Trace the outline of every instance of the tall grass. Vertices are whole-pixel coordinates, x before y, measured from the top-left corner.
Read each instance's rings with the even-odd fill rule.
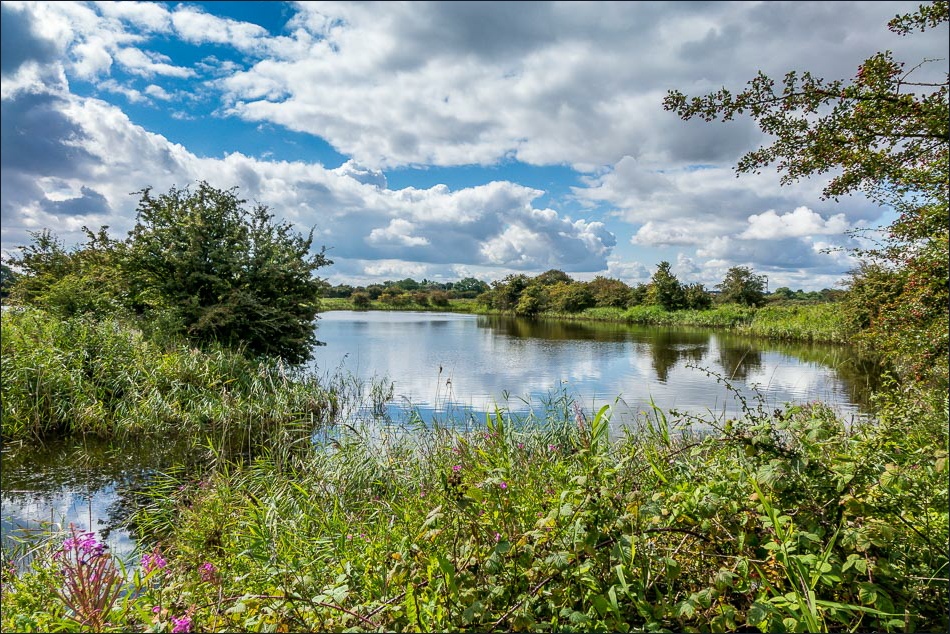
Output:
[[[119,439],[147,435],[207,434],[249,446],[279,431],[301,426],[311,430],[329,418],[334,410],[334,397],[314,378],[299,374],[275,360],[253,360],[223,348],[200,350],[181,344],[160,346],[144,338],[139,331],[116,320],[59,319],[37,309],[6,310],[2,320],[2,378],[2,418],[0,428],[4,440],[40,440],[65,435],[94,435]]]
[[[819,403],[775,412],[744,402],[744,419],[670,418],[658,410],[642,420],[639,431],[607,443],[608,411],[586,412],[563,400],[548,410],[523,419],[501,409],[470,432],[451,428],[341,428],[325,448],[278,470],[266,456],[243,468],[215,472],[199,483],[172,478],[155,485],[137,523],[147,544],[159,542],[170,562],[167,587],[183,594],[169,603],[178,614],[191,605],[193,622],[207,631],[276,629],[422,631],[598,630],[933,631],[946,629],[947,567],[946,405],[918,410],[918,420],[910,421],[905,407],[883,412],[874,425],[848,427]],[[220,573],[213,583],[201,582],[197,569],[205,561]]]

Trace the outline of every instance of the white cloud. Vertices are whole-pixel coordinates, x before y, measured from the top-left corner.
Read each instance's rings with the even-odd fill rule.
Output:
[[[800,206],[788,213],[780,215],[773,210],[769,210],[761,214],[753,215],[748,217],[749,227],[739,237],[746,239],[770,239],[834,234],[842,234],[852,226],[846,219],[845,214],[841,213],[830,217],[826,220],[819,214],[804,206]]]
[[[405,246],[412,247],[429,245],[430,241],[424,237],[419,237],[411,235],[415,229],[415,224],[402,219],[396,218],[390,221],[389,225],[385,228],[377,228],[372,230],[366,240],[369,244],[376,245],[389,244],[399,246]]]
[[[214,16],[192,7],[179,6],[171,16],[171,20],[178,35],[184,40],[194,44],[214,43],[232,46],[239,50],[248,52],[262,49],[262,40],[267,34],[267,30],[258,25]]]

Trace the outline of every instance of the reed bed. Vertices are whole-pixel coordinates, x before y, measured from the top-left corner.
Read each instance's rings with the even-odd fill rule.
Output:
[[[311,429],[327,421],[334,413],[334,397],[320,382],[271,359],[250,359],[237,352],[218,347],[200,350],[182,343],[159,345],[143,337],[142,332],[115,319],[58,318],[36,309],[17,309],[4,312],[2,323],[2,419],[0,425],[3,440],[29,442],[70,435],[124,438],[143,436],[211,435],[249,444],[256,443],[255,434],[266,436],[286,427],[306,426]]]

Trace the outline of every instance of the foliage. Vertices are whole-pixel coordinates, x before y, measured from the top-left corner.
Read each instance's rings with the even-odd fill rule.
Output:
[[[275,223],[273,214],[262,204],[247,211],[233,190],[219,190],[202,181],[194,192],[175,188],[155,198],[147,188],[141,192],[136,226],[130,234],[127,270],[132,279],[136,303],[146,311],[169,312],[188,337],[201,342],[213,342],[242,347],[252,354],[270,354],[297,363],[308,359],[316,342],[314,325],[323,282],[313,275],[316,270],[330,263],[322,252],[311,255],[312,234],[303,238],[287,222]]]
[[[694,283],[684,287],[684,299],[686,308],[693,310],[702,310],[709,309],[712,305],[712,296],[707,292],[702,284],[698,283]]]
[[[10,288],[14,285],[19,276],[15,271],[6,264],[0,263],[0,300],[6,299],[8,297]]]
[[[515,308],[515,314],[522,316],[532,317],[548,309],[550,302],[548,288],[541,284],[531,283],[526,286],[519,296],[518,302]]]
[[[162,347],[142,336],[141,332],[112,319],[95,320],[81,317],[65,319],[34,309],[16,308],[6,311],[2,320],[0,389],[2,412],[0,427],[3,440],[38,441],[59,436],[88,435],[119,438],[145,435],[186,436],[199,443],[208,435],[237,447],[298,432],[304,437],[334,413],[333,398],[313,377],[295,373],[275,359],[252,360],[224,348],[200,350],[181,344]]]
[[[788,72],[777,90],[775,81],[761,73],[738,95],[725,88],[706,96],[689,98],[678,91],[669,91],[663,106],[685,119],[726,120],[748,113],[775,142],[750,152],[739,160],[737,172],[756,172],[775,162],[784,183],[819,174],[833,173],[822,194],[835,198],[858,191],[898,213],[878,247],[857,252],[865,262],[851,277],[850,310],[865,329],[859,340],[891,362],[907,377],[946,387],[948,371],[946,313],[950,294],[948,290],[950,166],[950,99],[950,75],[941,69],[936,75],[925,75],[936,60],[924,60],[908,70],[886,50],[865,60],[852,81],[819,79],[807,73]],[[895,17],[887,26],[900,36],[945,26],[950,17],[946,0],[939,0],[919,7],[916,12]],[[867,304],[872,299],[884,300],[882,304]]]
[[[366,293],[362,292],[355,292],[349,297],[355,309],[360,310],[364,310],[369,307],[371,300],[370,296]]]
[[[171,627],[185,617],[199,631],[317,631],[349,629],[379,631],[657,631],[944,631],[947,627],[945,571],[948,565],[947,402],[918,392],[881,400],[875,421],[846,423],[817,402],[775,409],[740,399],[743,417],[728,419],[648,412],[626,433],[612,427],[609,406],[589,414],[569,399],[558,399],[522,419],[500,408],[481,425],[416,428],[366,426],[335,429],[322,446],[280,466],[267,457],[187,479],[168,473],[150,484],[135,521],[143,541],[140,577],[132,578],[128,616],[113,628],[124,632]],[[61,599],[49,600],[42,556],[28,572],[5,572],[4,631],[31,619],[55,626],[68,622]]]
[[[551,307],[558,312],[577,313],[596,304],[594,298],[587,284],[580,282],[557,282],[547,287]]]
[[[759,306],[765,303],[765,277],[755,274],[750,268],[742,266],[735,266],[730,268],[722,282],[716,286],[720,293],[721,302],[730,303],[736,303],[748,306]]]
[[[658,305],[668,311],[678,310],[686,307],[686,297],[683,287],[677,278],[671,271],[671,266],[669,262],[661,261],[651,279],[649,286],[647,303]]]
[[[594,298],[595,305],[599,307],[609,307],[624,308],[628,306],[630,302],[632,294],[632,290],[629,285],[619,280],[602,276],[596,276],[587,286]]]
[[[97,234],[84,227],[88,243],[69,251],[51,231],[47,230],[31,234],[34,242],[21,248],[22,256],[10,258],[10,262],[20,270],[10,288],[10,299],[15,303],[39,305],[64,317],[87,314],[98,315],[122,314],[127,307],[128,284],[121,270],[122,245],[110,239],[104,226]]]

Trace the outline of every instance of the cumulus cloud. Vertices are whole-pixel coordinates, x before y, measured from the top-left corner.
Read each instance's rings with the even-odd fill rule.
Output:
[[[267,205],[305,231],[314,227],[317,242],[333,246],[333,254],[352,259],[488,266],[527,269],[556,267],[568,270],[601,270],[616,240],[600,221],[571,220],[550,209],[536,209],[530,203],[543,192],[505,181],[453,191],[444,185],[425,190],[410,188],[389,191],[381,174],[350,164],[334,170],[305,162],[265,161],[234,152],[220,159],[197,157],[183,147],[133,124],[121,110],[103,101],[89,98],[30,95],[3,102],[4,182],[30,181],[31,187],[4,187],[4,243],[23,240],[40,223],[78,233],[82,225],[109,224],[115,231],[129,230],[137,197],[129,195],[130,190],[152,187],[158,192],[204,179],[220,187],[238,186],[243,197]],[[30,130],[42,127],[44,134]]]
[[[761,214],[755,214],[748,217],[749,227],[739,237],[747,239],[771,239],[836,234],[842,234],[851,227],[844,214],[840,213],[825,219],[819,214],[804,206],[800,206],[785,214],[780,215],[773,210],[769,210]]]
[[[223,187],[238,185],[247,198],[263,202],[334,248],[334,257],[352,267],[399,261],[431,275],[558,268],[581,275],[603,272],[634,282],[653,272],[638,261],[676,260],[700,278],[732,263],[820,276],[846,264],[817,245],[845,246],[844,229],[878,222],[882,211],[858,196],[844,204],[820,200],[821,180],[781,188],[771,172],[737,178],[732,168],[740,154],[768,141],[748,119],[724,123],[684,122],[662,109],[662,98],[671,87],[696,96],[725,86],[739,88],[759,70],[778,78],[789,69],[811,69],[828,78],[850,77],[861,60],[885,46],[912,63],[947,48],[946,29],[897,39],[884,26],[894,13],[916,10],[915,3],[374,3],[328,2],[289,4],[283,30],[213,15],[215,8],[145,2],[107,3],[3,3],[3,247],[44,223],[70,231],[101,220],[120,230],[134,222],[134,190],[150,185],[158,191],[204,179]],[[83,83],[83,95],[168,109],[168,117],[182,121],[211,116],[313,134],[344,156],[344,164],[255,159],[223,145],[216,158],[199,158],[192,150],[137,125],[114,104],[75,94],[69,82]],[[386,169],[498,165],[569,166],[580,176],[568,195],[551,195],[542,183],[520,184],[517,176],[486,176],[481,182],[390,189]]]

